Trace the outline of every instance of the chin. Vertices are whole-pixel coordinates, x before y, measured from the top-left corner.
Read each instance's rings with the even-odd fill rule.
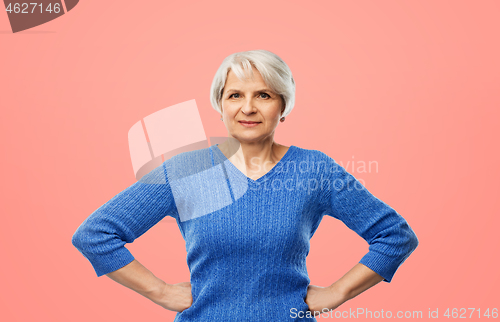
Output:
[[[259,140],[263,137],[259,135],[259,136],[254,135],[250,136],[241,135],[241,136],[234,137],[240,142],[243,143],[251,143],[259,141]]]

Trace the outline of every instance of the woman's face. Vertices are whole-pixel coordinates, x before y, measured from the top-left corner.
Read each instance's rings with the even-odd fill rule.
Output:
[[[272,142],[275,129],[279,122],[281,114],[284,110],[284,103],[281,96],[271,90],[265,83],[257,69],[253,66],[254,80],[248,79],[244,81],[239,80],[232,70],[229,71],[221,99],[223,120],[228,131],[229,136],[237,139],[241,142],[256,142],[263,141],[270,138]],[[250,126],[246,125],[241,121],[251,121],[259,123]]]

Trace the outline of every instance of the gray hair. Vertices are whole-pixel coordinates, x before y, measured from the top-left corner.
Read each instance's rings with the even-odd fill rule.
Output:
[[[228,73],[231,69],[240,80],[246,79],[246,71],[253,78],[252,66],[258,70],[267,86],[272,90],[281,96],[285,104],[285,109],[282,116],[288,115],[294,107],[295,99],[295,83],[291,71],[286,63],[278,55],[266,50],[250,50],[252,51],[237,52],[225,58],[216,73],[213,80],[210,91],[210,101],[213,108],[222,115],[222,109],[221,100]]]

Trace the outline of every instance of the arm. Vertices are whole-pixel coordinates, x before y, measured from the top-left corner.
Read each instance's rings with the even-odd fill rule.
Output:
[[[135,258],[132,262],[117,270],[106,274],[110,278],[116,282],[154,301],[159,298],[163,290],[167,284],[158,278],[138,261]]]
[[[313,285],[309,285],[306,301],[309,307],[309,311],[314,312],[314,316],[335,309],[343,303],[355,297],[364,291],[385,279],[363,264],[357,263],[354,267],[338,280],[328,287],[320,287]]]
[[[335,292],[341,294],[344,302],[351,299],[355,297],[366,290],[382,281],[384,278],[363,264],[357,263],[354,267],[338,280],[329,286],[330,292]]]
[[[166,298],[163,294],[172,293],[173,285],[167,284],[156,277],[148,270],[138,262],[125,246],[126,243],[131,243],[143,234],[167,215],[177,218],[176,206],[166,172],[165,162],[138,181],[118,194],[91,214],[78,228],[72,238],[72,243],[91,263],[98,277],[104,275],[158,303]]]
[[[313,286],[308,294],[311,304],[310,310],[320,311],[324,308],[334,309],[343,303],[382,281],[390,283],[398,267],[408,258],[418,245],[418,239],[406,220],[392,208],[369,192],[359,181],[331,158],[325,154],[322,155],[326,158],[326,166],[321,178],[323,184],[328,186],[321,186],[323,213],[341,221],[349,228],[354,231],[368,243],[369,250],[352,269],[341,278],[328,287],[324,288]]]
[[[329,157],[326,174],[330,182],[328,189],[323,187],[325,191],[323,201],[325,209],[323,213],[342,221],[347,227],[354,231],[368,243],[368,252],[361,258],[359,262],[382,277],[384,281],[389,283],[400,266],[418,246],[418,238],[406,220],[394,209],[368,191],[357,179]]]
[[[155,303],[171,311],[180,312],[192,305],[191,286],[189,282],[174,284],[168,284],[158,278],[138,261],[135,258],[132,262],[117,270],[106,274],[110,278],[116,282],[144,296]]]

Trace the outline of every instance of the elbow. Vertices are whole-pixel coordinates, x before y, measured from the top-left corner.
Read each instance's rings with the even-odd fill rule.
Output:
[[[88,228],[81,225],[74,233],[71,240],[73,246],[76,247],[79,251],[83,253],[85,251],[90,249],[90,248],[94,247],[95,236],[93,236],[91,231]]]
[[[73,234],[71,239],[72,245],[78,249],[81,253],[87,252],[94,248],[108,235],[107,232],[110,229],[104,229],[91,215],[83,222],[80,225]]]
[[[77,229],[73,235],[71,241],[73,246],[80,250],[83,248],[83,240],[82,235],[79,229]]]
[[[416,234],[412,228],[410,226],[406,220],[402,220],[400,227],[399,225],[400,232],[400,236],[403,242],[406,255],[407,256],[408,256],[417,248],[419,244],[419,240]]]
[[[419,244],[419,241],[415,233],[414,236],[414,249],[416,249]]]
[[[410,254],[418,247],[419,243],[418,237],[416,235],[413,231],[412,229],[411,232],[409,235],[408,239],[409,251],[408,253]]]
[[[398,236],[399,242],[400,255],[405,259],[412,254],[419,244],[419,240],[413,229],[409,226],[407,222],[403,222],[403,224],[398,228],[399,232]]]

